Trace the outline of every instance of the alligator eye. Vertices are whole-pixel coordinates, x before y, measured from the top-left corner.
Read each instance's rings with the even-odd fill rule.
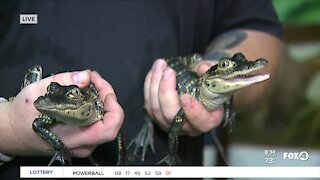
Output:
[[[80,95],[80,92],[78,88],[74,88],[76,89],[72,89],[71,93],[73,94],[71,95],[78,96]]]
[[[67,94],[68,97],[71,98],[79,97],[80,95],[80,90],[78,88],[74,88],[70,90],[69,90]]]
[[[70,98],[74,98],[75,96],[70,92],[66,94],[68,95],[67,96]]]
[[[220,62],[219,65],[220,68],[227,68],[229,66],[229,62],[230,61],[224,60]]]

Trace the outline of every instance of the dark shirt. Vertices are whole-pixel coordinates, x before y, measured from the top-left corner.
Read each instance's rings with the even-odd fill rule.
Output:
[[[281,28],[272,7],[271,1],[254,0],[234,1],[225,0],[217,1],[112,1],[51,1],[24,1],[17,3],[10,2],[0,2],[0,95],[6,97],[14,96],[19,90],[24,74],[29,67],[38,64],[43,67],[45,76],[58,72],[88,69],[96,70],[108,81],[113,85],[120,103],[124,109],[125,113],[124,131],[127,138],[127,143],[138,133],[143,123],[143,87],[144,79],[154,60],[161,57],[169,57],[202,53],[210,42],[220,34],[233,29],[250,29],[263,31],[281,37]],[[197,137],[181,137],[180,142],[180,156],[184,165],[202,165],[202,156],[203,136]],[[167,150],[167,134],[156,127],[155,132],[155,141],[156,155],[149,151],[144,164],[151,165],[159,161]],[[7,170],[18,169],[19,165],[46,165],[52,157],[41,158],[37,157],[18,157],[15,161],[5,165]],[[116,159],[116,147],[114,143],[106,143],[97,149],[98,154],[107,162],[113,163]],[[19,14],[34,13],[38,15],[38,25],[19,25]],[[75,164],[85,165],[87,161],[75,160]],[[136,164],[141,164],[137,160]]]

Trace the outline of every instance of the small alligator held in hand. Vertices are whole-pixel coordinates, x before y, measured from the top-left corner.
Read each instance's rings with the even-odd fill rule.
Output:
[[[49,164],[49,166],[56,160],[60,161],[63,166],[67,163],[72,164],[71,157],[72,153],[67,148],[55,134],[49,131],[49,127],[53,125],[57,122],[79,126],[86,126],[94,123],[97,121],[102,120],[105,113],[104,105],[93,83],[86,87],[80,88],[75,85],[63,86],[53,81],[47,88],[47,92],[44,96],[40,96],[34,103],[35,108],[41,113],[38,118],[35,119],[32,125],[34,131],[54,149],[55,154]],[[36,65],[26,73],[22,87],[39,80],[42,78],[42,69],[40,66]],[[119,154],[118,159],[118,164],[126,164],[126,158],[125,156],[122,139],[122,135],[120,132],[118,135]]]
[[[231,123],[233,116],[231,109],[232,104],[231,102],[233,93],[237,90],[241,89],[266,80],[271,76],[269,74],[261,75],[253,75],[252,73],[257,70],[264,68],[267,64],[267,60],[261,58],[255,61],[248,61],[242,53],[237,53],[231,58],[221,58],[216,65],[212,66],[205,74],[199,77],[196,73],[192,71],[192,67],[194,64],[204,60],[201,56],[197,54],[187,57],[181,57],[166,59],[167,64],[176,71],[177,85],[177,90],[179,95],[187,93],[193,96],[207,109],[211,111],[222,105],[225,105],[225,113],[224,117],[225,125]],[[169,138],[168,136],[169,151],[168,155],[163,158],[158,164],[165,163],[169,165],[177,165],[182,164],[178,155],[178,135],[180,128],[186,117],[184,112],[181,107],[175,116],[169,129]],[[138,134],[130,143],[128,147],[134,144],[135,148],[133,153],[133,157],[136,156],[140,148],[143,148],[142,157],[143,162],[147,149],[148,145],[154,153],[155,152],[153,138],[153,125],[150,118],[147,114],[145,117],[145,124]],[[214,136],[214,129],[211,131]],[[222,153],[220,148],[220,153]]]

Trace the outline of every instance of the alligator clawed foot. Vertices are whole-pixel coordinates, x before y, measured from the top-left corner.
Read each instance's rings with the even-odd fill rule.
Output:
[[[140,131],[136,137],[129,143],[128,148],[128,149],[133,145],[135,146],[134,149],[133,155],[130,159],[130,161],[133,161],[136,156],[137,155],[140,148],[142,148],[142,154],[141,161],[143,162],[145,158],[145,156],[147,152],[147,147],[148,149],[149,145],[153,153],[155,153],[154,143],[153,136],[153,125],[151,128],[146,124],[145,123],[143,127]]]
[[[54,155],[48,165],[49,166],[51,166],[55,161],[59,161],[61,164],[62,165],[66,165],[68,163],[70,165],[72,165],[72,161],[70,157],[70,153],[69,153],[65,151],[56,151]]]
[[[181,165],[181,161],[178,155],[178,154],[171,155],[169,154],[167,155],[161,160],[157,163],[159,165],[163,163],[164,163],[170,166],[179,165]]]
[[[128,159],[131,159],[127,157],[129,156],[124,155],[118,155],[117,166],[124,166],[129,165],[130,160]]]

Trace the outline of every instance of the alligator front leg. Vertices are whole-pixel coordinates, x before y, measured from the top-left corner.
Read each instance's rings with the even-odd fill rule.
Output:
[[[55,150],[55,154],[49,164],[48,163],[49,167],[55,160],[59,160],[62,165],[66,165],[67,161],[71,166],[72,162],[70,157],[71,153],[60,140],[59,140],[57,136],[48,130],[48,127],[54,123],[55,119],[48,116],[42,115],[39,116],[39,117],[35,119],[32,125],[34,131]]]
[[[224,120],[223,127],[228,126],[226,125],[230,125],[230,131],[232,131],[232,123],[234,122],[236,114],[233,110],[233,96],[231,96],[230,99],[225,102],[224,107],[225,110],[224,115]]]
[[[224,117],[223,122],[224,120],[223,127],[224,127],[228,125],[230,126],[230,133],[232,130],[232,124],[234,121],[236,114],[233,110],[233,96],[231,96],[231,98],[225,102],[224,107],[225,111],[224,112]],[[225,152],[224,148],[218,137],[216,133],[216,129],[211,129],[211,131],[210,132],[214,141],[218,151],[222,159],[226,165],[228,164],[228,160],[226,155]]]
[[[152,121],[150,117],[147,113],[148,112],[143,112],[145,113],[144,120],[145,118],[145,123],[140,131],[136,137],[129,143],[128,148],[130,148],[133,144],[135,145],[134,149],[133,156],[131,159],[133,162],[133,160],[136,156],[137,155],[140,148],[142,148],[142,155],[141,159],[142,163],[144,161],[148,146],[150,146],[151,149],[154,154],[155,152],[153,135],[154,133],[154,129]]]
[[[169,129],[168,143],[169,145],[169,152],[167,156],[166,156],[161,160],[157,163],[159,164],[163,163],[163,162],[171,166],[172,165],[177,165],[181,164],[181,161],[178,154],[178,135],[181,126],[185,117],[184,111],[181,108],[176,115]]]

